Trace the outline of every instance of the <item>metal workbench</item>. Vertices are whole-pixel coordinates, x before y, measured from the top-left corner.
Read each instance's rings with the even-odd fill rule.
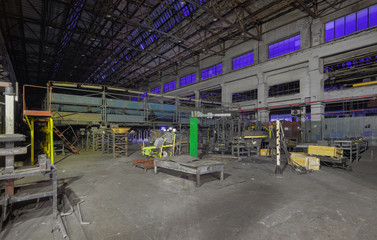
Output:
[[[223,180],[224,176],[224,163],[210,160],[199,160],[198,158],[182,155],[174,157],[174,156],[155,159],[154,162],[154,171],[156,175],[158,167],[168,169],[185,173],[192,174],[196,175],[196,186],[199,187],[200,185],[200,176],[205,174],[219,172],[220,174],[220,180]]]
[[[52,208],[53,218],[56,219],[57,217],[57,170],[52,164],[49,169],[41,169],[41,167],[32,167],[20,168],[15,170],[11,173],[0,174],[0,181],[3,181],[13,179],[18,179],[26,177],[45,175],[49,176],[49,178],[51,185],[47,188],[44,186],[33,188],[32,191],[23,191],[23,187],[12,196],[6,194],[0,195],[0,205],[2,206],[2,210],[0,220],[0,231],[2,228],[2,224],[7,218],[10,212],[10,206],[14,203],[47,197],[51,197],[53,202]],[[35,191],[39,189],[41,191]]]
[[[368,146],[368,142],[367,141],[351,140],[335,140],[334,143],[336,147],[343,150],[344,154],[349,159],[349,163],[352,163],[353,161],[354,160],[359,161],[360,157],[360,154],[366,150]]]

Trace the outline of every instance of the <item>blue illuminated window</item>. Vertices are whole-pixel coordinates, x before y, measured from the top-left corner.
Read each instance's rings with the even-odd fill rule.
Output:
[[[356,31],[356,13],[352,13],[352,14],[346,16],[345,19],[345,23],[346,25],[345,29],[345,33],[346,35],[351,34]]]
[[[340,18],[340,19],[335,20],[335,38],[337,38],[341,37],[345,35],[345,20],[344,18]]]
[[[175,80],[173,81],[172,81],[168,83],[164,84],[164,92],[172,91],[172,90],[176,89],[176,80]]]
[[[250,53],[245,54],[241,56],[237,57],[233,59],[233,65],[232,69],[234,70],[240,68],[253,64],[254,64],[254,52],[250,52]]]
[[[344,17],[339,18],[325,24],[325,40],[326,42],[343,36],[351,34],[357,31],[363,30],[377,25],[377,4],[368,8],[363,9],[355,13],[350,14]]]
[[[300,35],[298,35],[293,37],[292,37],[276,43],[269,45],[269,58],[273,58],[279,56],[292,52],[296,51],[300,49]]]
[[[140,100],[141,100],[147,97],[148,95],[146,91],[145,93],[140,95]]]
[[[189,75],[188,75],[184,77],[180,78],[180,86],[182,87],[189,84],[196,82],[196,73],[194,73]]]
[[[376,5],[369,7],[369,27],[372,27],[377,25],[377,5]]]
[[[138,97],[131,97],[131,101],[137,101],[138,99]]]
[[[208,68],[202,70],[201,73],[201,80],[209,78],[217,75],[222,74],[222,63],[219,63],[219,64],[212,66]]]
[[[362,10],[357,12],[357,31],[362,30],[368,28],[368,9],[364,9]]]
[[[154,87],[156,88],[151,89],[151,93],[153,93],[157,94],[161,93],[161,88],[159,85],[158,87]]]
[[[325,24],[325,41],[330,41],[330,40],[334,39],[334,31],[335,25],[334,21],[332,21],[330,22]]]

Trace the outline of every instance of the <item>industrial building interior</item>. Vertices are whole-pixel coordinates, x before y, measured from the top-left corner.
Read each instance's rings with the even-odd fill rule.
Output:
[[[377,145],[377,0],[0,0],[0,203],[0,239],[69,239],[73,240],[148,239],[194,240],[205,239],[247,240],[252,239],[377,239]]]

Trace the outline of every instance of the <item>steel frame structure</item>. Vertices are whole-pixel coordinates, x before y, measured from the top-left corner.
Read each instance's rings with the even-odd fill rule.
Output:
[[[336,10],[346,0],[259,0],[255,1],[235,0],[113,0],[35,0],[2,0],[0,4],[0,29],[3,35],[19,81],[23,84],[27,83],[44,85],[48,80],[95,83],[110,85],[136,87],[147,87],[150,81],[160,80],[166,76],[175,75],[179,69],[188,66],[198,66],[200,54],[211,55],[224,55],[225,51],[235,45],[251,39],[258,41],[262,39],[262,24],[297,9],[315,19]]]

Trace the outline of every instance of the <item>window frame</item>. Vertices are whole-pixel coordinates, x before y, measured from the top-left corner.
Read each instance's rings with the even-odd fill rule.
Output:
[[[269,44],[268,43],[267,52],[268,59],[271,59],[282,56],[295,52],[301,50],[301,35],[300,33],[296,33],[296,34],[291,35],[285,38],[283,38],[277,41],[273,42]],[[283,43],[283,42],[296,37],[298,36],[300,40],[299,42],[300,44],[299,49],[294,49],[296,50],[291,51],[278,55],[276,55],[272,57],[270,55],[270,48],[271,46],[279,43]]]
[[[350,35],[354,33],[369,29],[377,26],[377,11],[376,13],[377,3],[368,7],[360,9],[343,16],[324,23],[324,43]],[[336,21],[339,21],[343,19],[344,26],[343,35],[337,36],[336,25]],[[327,25],[331,24],[331,22],[334,26],[332,29],[332,36],[328,37]],[[362,19],[367,22],[365,23],[358,22]],[[366,16],[361,15],[366,11]],[[362,25],[366,24],[366,27]],[[373,11],[370,10],[373,9]]]
[[[253,101],[258,100],[258,89],[251,89],[249,90],[237,92],[232,93],[232,103],[237,103],[249,101]],[[247,95],[246,94],[250,92],[250,93],[253,92],[253,93],[255,97],[256,98],[251,98],[249,99],[248,97],[246,100],[242,100],[234,101],[235,100],[234,96],[237,94],[245,94],[246,96],[247,97]]]
[[[255,57],[254,50],[247,52],[239,55],[232,58],[232,70],[236,70],[239,69],[255,64]],[[240,58],[249,54],[252,54],[252,63],[242,66],[243,67],[234,68],[234,61],[238,58]]]
[[[268,86],[268,93],[267,91],[268,98],[277,97],[281,97],[289,95],[300,94],[301,90],[301,85],[300,80],[293,80],[295,81],[291,81],[282,83],[275,84],[270,86]],[[276,91],[272,96],[272,93],[269,91],[273,91],[270,89],[278,86],[280,85],[283,87],[282,85],[288,85],[286,90]],[[297,88],[295,88],[289,89],[289,84],[296,84],[294,83],[298,83],[298,87],[298,91],[295,91]],[[282,94],[279,94],[280,93]]]
[[[154,94],[161,94],[161,86],[157,86],[157,87],[151,89],[150,92]],[[157,92],[153,90],[158,89],[160,90]]]
[[[218,63],[214,65],[212,65],[206,68],[200,70],[200,80],[204,80],[210,78],[223,74],[223,66],[221,61],[220,63]],[[209,76],[209,70],[213,67],[214,67],[215,75],[211,76]],[[217,75],[217,68],[220,64],[221,66],[221,73],[218,73]],[[202,78],[203,74],[203,71],[207,71],[206,75],[208,76],[206,78]]]
[[[169,92],[175,90],[177,88],[176,84],[177,80],[175,80],[165,83],[164,84],[164,93],[167,92]],[[175,86],[171,88],[169,85],[170,84],[174,85]],[[168,86],[168,88],[166,91],[166,86]]]
[[[180,80],[179,82],[179,86],[182,87],[189,85],[190,85],[197,82],[197,78],[196,74],[197,76],[196,72],[189,74],[184,76],[179,79]],[[188,83],[186,82],[187,80],[186,78],[188,77],[189,75],[191,79],[191,81],[192,82]],[[186,79],[183,81],[185,81],[185,83],[186,84],[182,85],[182,79]],[[195,76],[194,81],[192,81],[193,79],[193,76]]]

